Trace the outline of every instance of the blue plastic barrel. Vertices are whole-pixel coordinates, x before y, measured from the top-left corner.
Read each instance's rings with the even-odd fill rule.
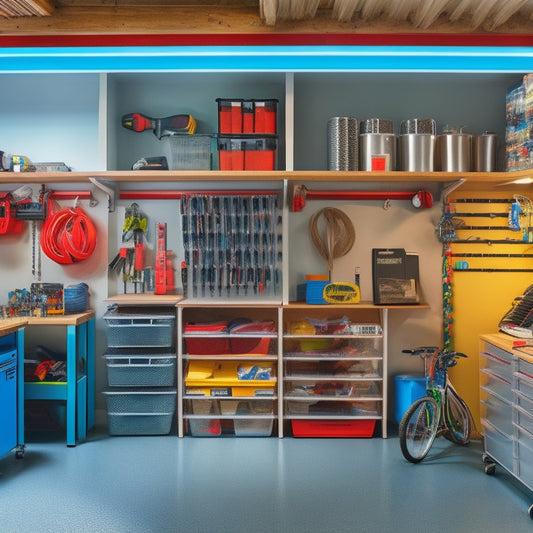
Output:
[[[399,424],[404,414],[413,402],[417,399],[426,395],[426,378],[422,375],[399,375],[395,377],[395,419]]]

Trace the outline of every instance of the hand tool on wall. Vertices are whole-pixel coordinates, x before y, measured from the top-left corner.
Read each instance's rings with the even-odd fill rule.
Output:
[[[141,132],[147,130],[152,130],[155,136],[160,139],[164,136],[168,136],[178,134],[194,134],[196,129],[196,121],[191,115],[185,114],[174,115],[162,118],[153,118],[140,113],[130,113],[122,116],[121,121],[123,127],[136,132]]]
[[[223,291],[226,298],[248,296],[252,291],[255,296],[267,294],[276,294],[280,286],[279,264],[281,260],[281,233],[278,224],[280,217],[278,206],[277,194],[267,193],[244,193],[199,194],[183,197],[180,205],[185,261],[188,276],[189,290],[193,297],[223,297]]]
[[[167,291],[167,278],[166,271],[167,265],[166,248],[167,244],[166,239],[166,223],[157,223],[157,242],[155,272],[155,294],[165,294]]]

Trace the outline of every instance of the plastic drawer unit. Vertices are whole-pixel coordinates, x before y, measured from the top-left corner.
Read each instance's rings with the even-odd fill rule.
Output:
[[[137,308],[133,307],[111,307],[105,315],[108,346],[104,355],[106,362],[108,389],[102,392],[106,399],[108,429],[109,435],[166,435],[170,433],[176,418],[177,404],[176,372],[177,356],[175,345],[175,313],[159,308],[146,306]]]
[[[498,463],[529,489],[533,490],[533,353],[529,347],[521,348],[511,337],[501,334],[489,334],[481,336],[482,347],[480,355],[480,382],[481,420],[484,431],[484,450],[483,459],[486,474],[493,474]],[[529,516],[533,519],[533,504],[528,509]]]

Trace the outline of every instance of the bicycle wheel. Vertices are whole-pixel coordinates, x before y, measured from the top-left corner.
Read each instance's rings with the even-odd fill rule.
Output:
[[[445,423],[448,431],[446,436],[453,442],[460,445],[466,445],[470,442],[471,428],[471,415],[468,407],[452,387],[446,387],[446,395],[444,417]]]
[[[433,397],[427,396],[415,401],[409,408],[404,415],[399,426],[399,435],[400,445],[402,453],[407,460],[413,463],[417,463],[423,460],[429,451],[432,445],[438,430],[440,415],[440,406]]]

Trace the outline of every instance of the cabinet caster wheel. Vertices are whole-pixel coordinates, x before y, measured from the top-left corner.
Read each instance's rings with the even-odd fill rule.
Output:
[[[533,504],[529,507],[528,512],[529,516],[532,520],[533,518]]]
[[[484,464],[491,463],[493,462],[492,458],[486,453],[483,453],[482,456],[482,461]]]
[[[20,446],[16,451],[15,455],[16,459],[22,459],[24,456],[25,450],[25,446]]]
[[[487,475],[495,475],[496,465],[495,463],[488,463],[490,464],[486,464],[484,470]]]

